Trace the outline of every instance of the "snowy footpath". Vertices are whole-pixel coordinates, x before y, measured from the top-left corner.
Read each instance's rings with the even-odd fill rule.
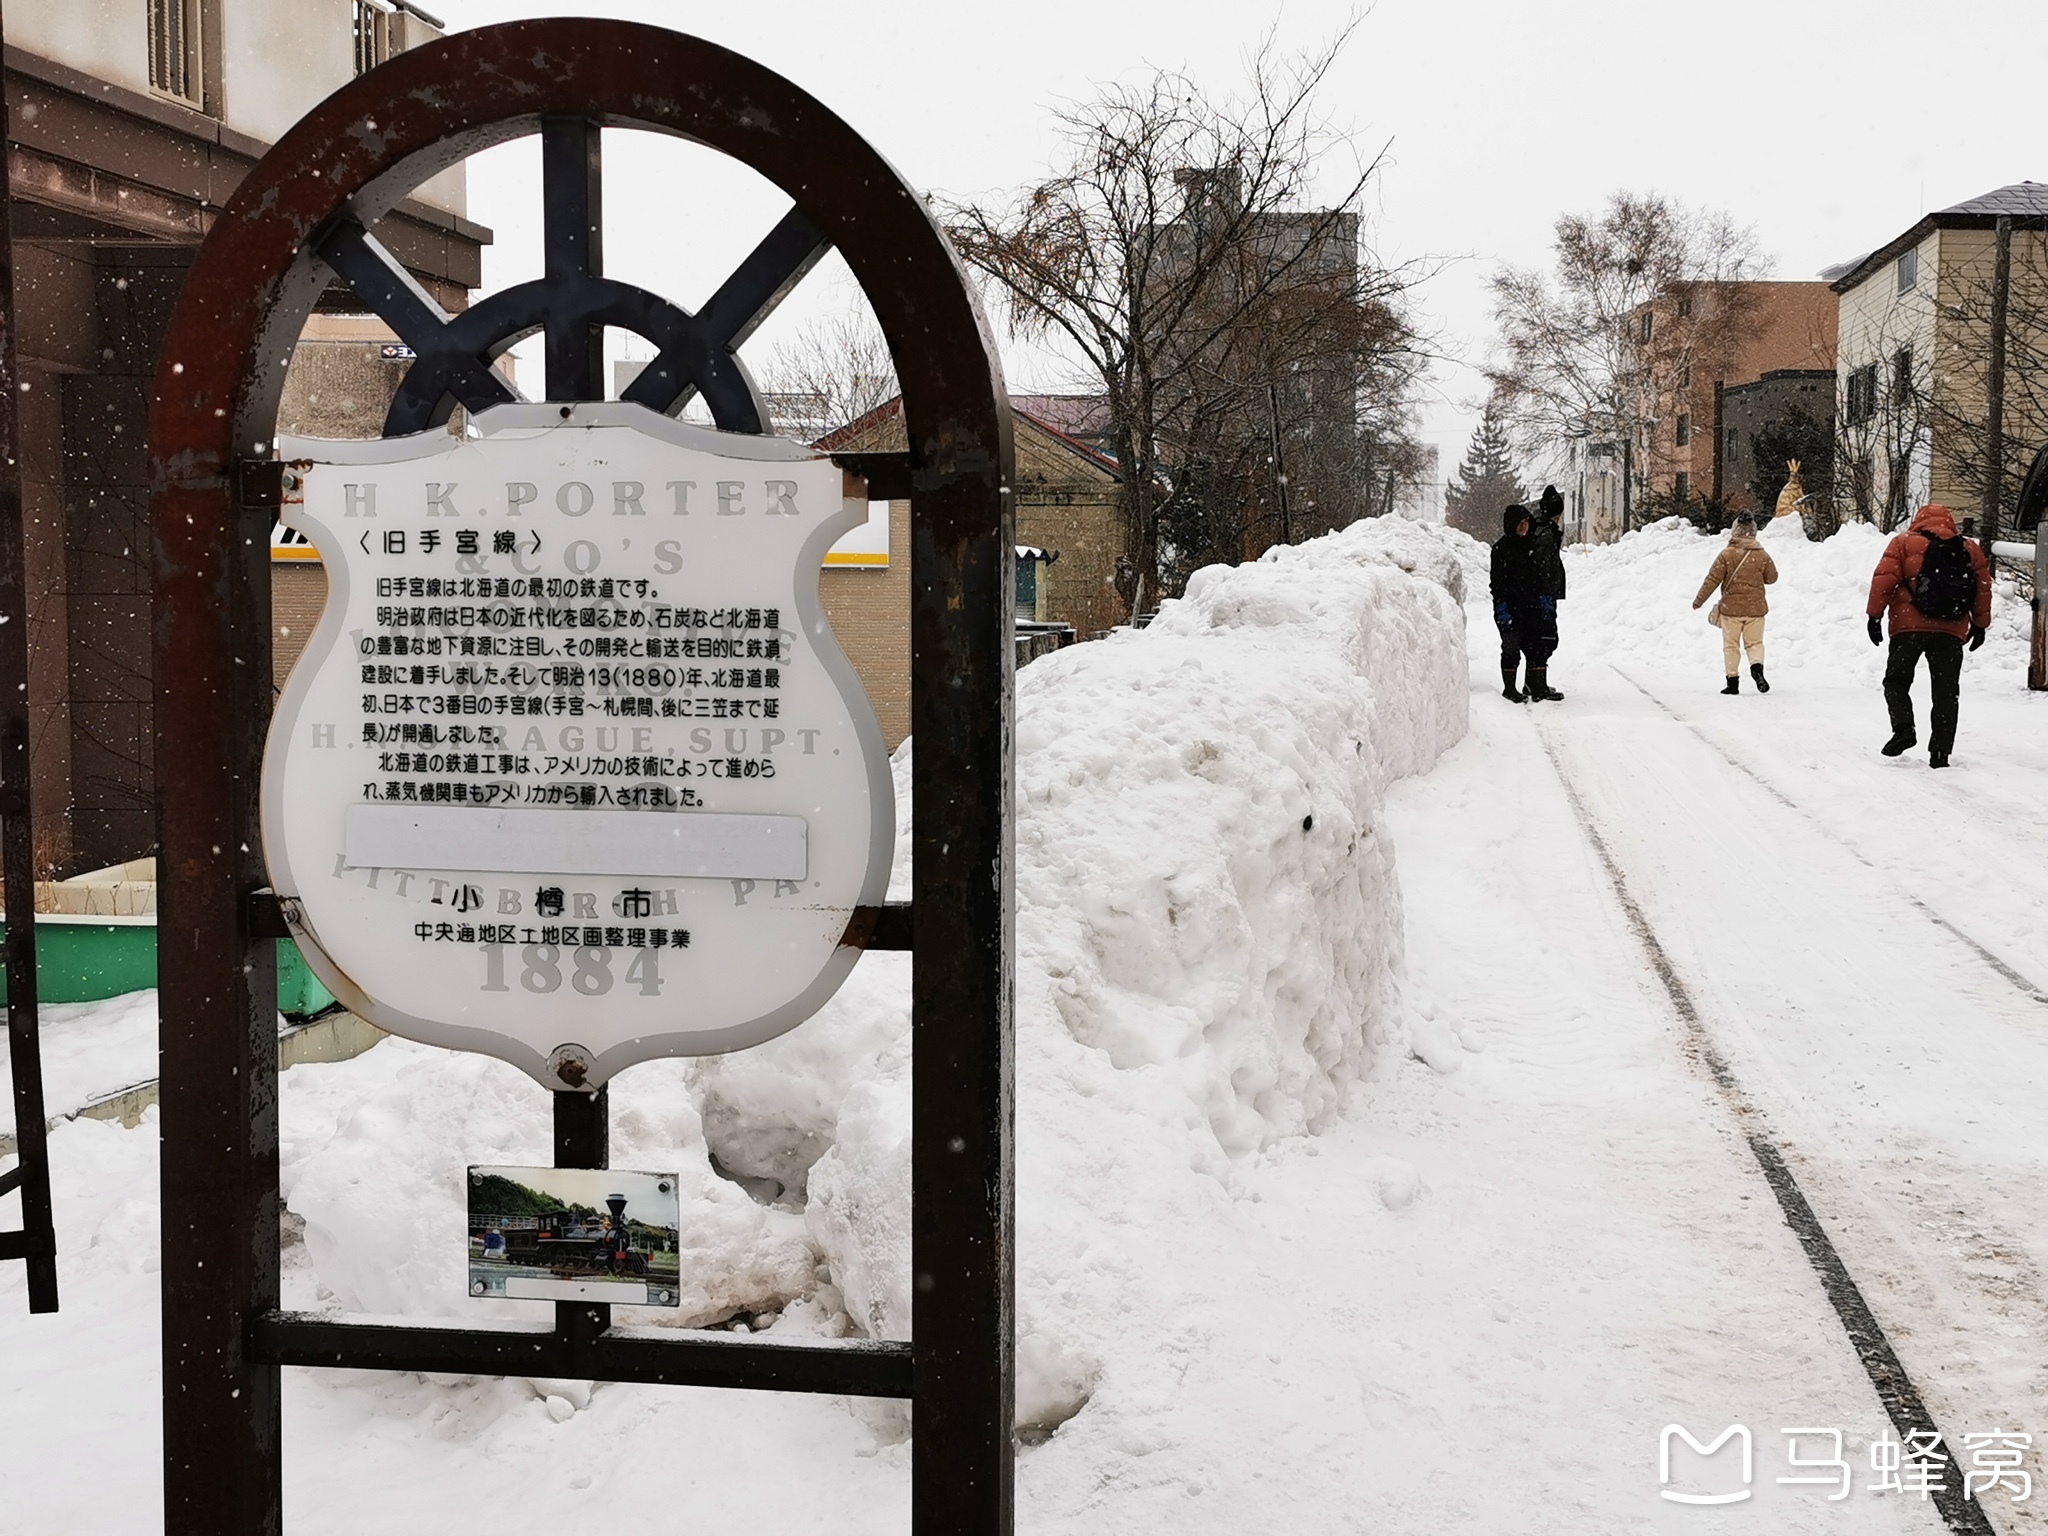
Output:
[[[1946,1446],[1969,1468],[1997,1470],[1995,1432],[2033,1435],[2023,1469],[2048,1472],[2048,947],[2047,698],[2023,692],[2018,603],[1969,662],[1954,769],[1875,755],[1886,728],[1859,605],[1879,540],[1856,528],[1821,546],[1766,532],[1785,575],[1772,592],[1772,694],[1720,697],[1719,639],[1686,606],[1715,544],[1675,525],[1572,556],[1554,706],[1501,700],[1479,547],[1453,534],[1382,521],[1197,582],[1150,630],[1040,661],[1019,676],[1019,1529],[1049,1533],[2048,1532],[2048,1496],[1997,1485],[1957,1525],[1881,1470],[1891,1421],[1831,1291],[1754,1150],[1772,1148]],[[878,1534],[906,1530],[909,1424],[897,1406],[770,1394],[292,1370],[285,1378],[287,1529],[302,1534],[466,1524],[515,1487],[519,1522],[566,1530]],[[907,959],[870,955],[823,1014],[773,1045],[714,1062],[648,1064],[615,1087],[614,1162],[683,1173],[685,1308],[626,1320],[809,1336],[909,1336]],[[159,1530],[156,1126],[74,1121],[52,1136],[65,1311],[28,1318],[18,1268],[0,1266],[0,1530],[28,1535]],[[411,1317],[521,1315],[462,1295],[461,1166],[544,1158],[547,1106],[504,1066],[389,1040],[356,1060],[283,1077],[286,1304]],[[67,1073],[131,1044],[147,995],[54,1023]],[[1750,1497],[1704,1507],[1660,1498],[1659,1434],[1674,1423],[1705,1444],[1741,1424],[1754,1455],[1676,1447],[1667,1492]]]

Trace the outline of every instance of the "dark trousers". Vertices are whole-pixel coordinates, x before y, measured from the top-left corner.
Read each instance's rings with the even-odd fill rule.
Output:
[[[1517,667],[1525,655],[1531,667],[1544,667],[1555,650],[1558,642],[1555,617],[1546,614],[1538,604],[1513,605],[1508,609],[1510,622],[1503,624],[1496,620],[1502,643],[1501,665],[1505,669]]]
[[[1888,661],[1882,686],[1894,735],[1908,735],[1914,733],[1914,715],[1910,692],[1919,658],[1926,657],[1932,694],[1930,751],[1947,753],[1952,750],[1958,722],[1960,677],[1964,647],[1963,639],[1947,635],[1928,633],[1895,633],[1890,636]]]

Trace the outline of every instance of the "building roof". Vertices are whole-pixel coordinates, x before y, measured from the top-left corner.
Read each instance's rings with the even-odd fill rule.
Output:
[[[1999,217],[2011,217],[2017,227],[2048,228],[2048,183],[2024,181],[1993,190],[1926,215],[1885,245],[1865,255],[1824,269],[1818,274],[1838,295],[1857,287],[1873,273],[1939,229],[1992,229]]]
[[[883,438],[900,443],[903,431],[898,424],[903,406],[899,395],[849,423],[817,439],[813,446],[828,452],[848,449],[857,443],[870,447]],[[1080,462],[1099,478],[1112,481],[1122,479],[1117,460],[1043,418],[1021,403],[1034,397],[1010,396],[1013,416]]]
[[[1112,425],[1107,399],[1099,394],[1020,394],[1010,395],[1013,410],[1024,412],[1070,437],[1084,440],[1107,433]]]

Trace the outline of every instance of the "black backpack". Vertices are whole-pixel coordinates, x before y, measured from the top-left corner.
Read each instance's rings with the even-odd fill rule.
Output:
[[[1970,557],[1967,541],[1962,535],[1944,539],[1923,532],[1928,544],[1920,570],[1914,581],[1911,596],[1912,605],[1929,618],[1942,621],[1960,620],[1972,615],[1977,594],[1977,575]]]

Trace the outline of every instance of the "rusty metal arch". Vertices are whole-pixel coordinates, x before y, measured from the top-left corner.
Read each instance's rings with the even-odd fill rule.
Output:
[[[1011,1530],[1012,1247],[1011,426],[993,346],[960,266],[918,194],[847,124],[789,81],[716,45],[645,24],[560,18],[461,32],[399,56],[315,106],[240,185],[200,250],[169,328],[152,414],[155,733],[160,850],[165,1496],[167,1532],[276,1532],[281,1524],[280,1364],[379,1364],[396,1369],[528,1369],[545,1354],[549,1374],[911,1396],[917,1416],[912,1528],[923,1533]],[[716,148],[773,181],[844,257],[874,310],[897,366],[910,447],[900,478],[912,501],[914,904],[874,923],[913,951],[915,1344],[852,1351],[678,1340],[657,1346],[608,1334],[608,1313],[565,1305],[552,1335],[312,1326],[279,1313],[274,937],[257,834],[257,774],[271,697],[268,535],[278,478],[270,443],[289,354],[325,280],[312,247],[345,220],[367,228],[432,173],[490,145],[539,130],[543,116],[655,130]]]

